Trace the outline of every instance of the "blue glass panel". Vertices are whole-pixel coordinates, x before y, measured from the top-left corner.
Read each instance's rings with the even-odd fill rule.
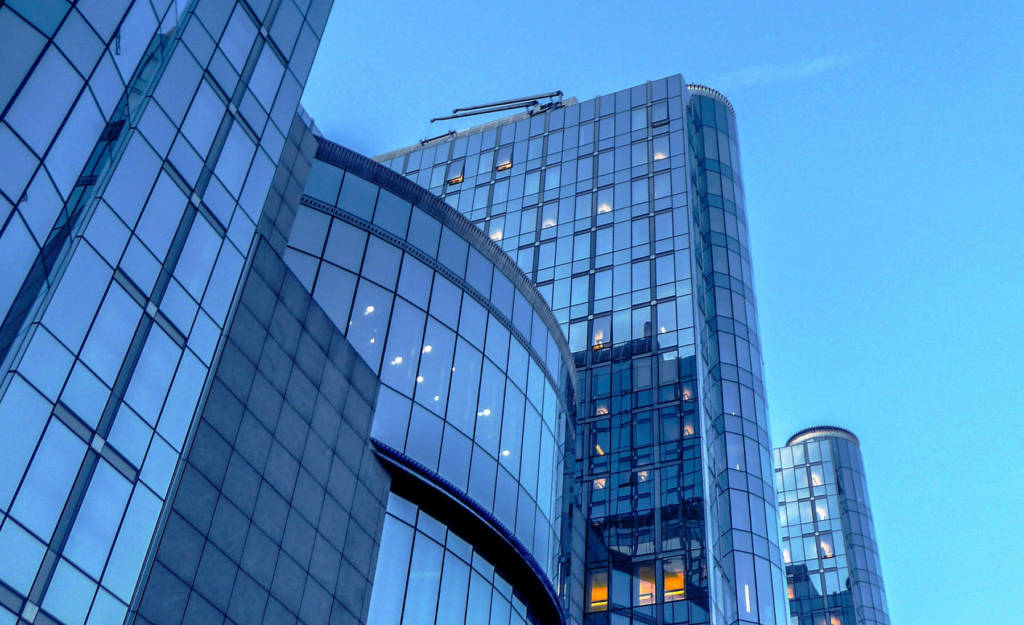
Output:
[[[25,596],[29,591],[46,550],[45,546],[12,520],[8,519],[0,530],[0,568],[3,572],[3,581]]]
[[[390,625],[401,622],[402,603],[395,598],[404,595],[412,550],[413,529],[390,516],[385,516],[374,579],[373,590],[370,601],[367,623],[373,625]]]
[[[11,510],[12,515],[37,535],[49,541],[66,501],[67,496],[76,477],[85,451],[85,444],[58,420],[52,419],[44,434]]]

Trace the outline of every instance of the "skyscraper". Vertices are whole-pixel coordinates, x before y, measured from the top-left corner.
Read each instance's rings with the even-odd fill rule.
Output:
[[[785,446],[775,450],[776,484],[779,495],[779,518],[787,577],[787,593],[794,625],[888,625],[889,621],[877,545],[869,502],[864,468],[857,437],[846,429],[831,426],[821,426],[800,431],[793,435]]]
[[[294,590],[306,577],[289,574],[287,584],[255,574],[254,557],[273,554],[279,571],[290,571],[286,557],[276,558],[276,522],[294,500],[278,467],[292,467],[296,447],[274,446],[271,428],[256,429],[255,416],[232,412],[227,390],[234,389],[238,407],[251,399],[245,376],[256,372],[247,325],[246,308],[273,312],[276,331],[295,330],[304,292],[293,278],[285,316],[283,264],[274,269],[273,246],[283,251],[284,239],[297,198],[315,145],[296,108],[332,3],[328,0],[119,1],[5,2],[0,9],[4,69],[0,89],[0,263],[0,440],[0,623],[211,622],[223,614],[244,623],[236,605],[270,622],[283,622],[283,614],[303,615]],[[375,388],[348,366],[336,387],[357,387],[346,416],[367,422]],[[326,318],[308,312],[299,318],[321,340],[330,340]],[[294,352],[273,369],[289,383]],[[268,531],[245,531],[254,512]],[[268,420],[273,394],[258,396]],[[218,432],[195,415],[221,418]],[[381,476],[355,466],[366,484]],[[234,451],[270,449],[235,460]],[[301,552],[283,531],[285,548]],[[287,527],[304,527],[289,515]],[[344,360],[341,347],[330,354]]]
[[[775,498],[735,119],[730,103],[720,93],[674,76],[578,103],[561,102],[383,155],[377,159],[438,195],[473,222],[535,282],[565,334],[575,361],[579,399],[571,479],[584,518],[585,548],[574,559],[564,552],[566,606],[583,603],[586,623],[628,622],[674,623],[733,622],[784,623],[783,577],[775,516]]]

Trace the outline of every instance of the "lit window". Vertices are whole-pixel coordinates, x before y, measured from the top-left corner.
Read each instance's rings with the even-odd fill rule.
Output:
[[[607,609],[608,605],[608,575],[607,571],[594,571],[590,573],[590,581],[588,587],[588,611],[603,611]]]
[[[603,490],[606,486],[606,482],[607,478],[595,478],[593,481],[593,488],[596,490]]]
[[[655,601],[655,572],[653,564],[645,564],[636,567],[633,583],[634,585],[634,594],[633,601],[635,606],[652,605]]]
[[[663,602],[679,601],[685,599],[685,571],[682,557],[672,557],[664,560],[664,573]]]
[[[448,185],[455,185],[461,183],[464,178],[464,159],[460,159],[452,162],[448,165],[446,178]]]
[[[657,161],[662,160],[668,157],[670,152],[670,147],[668,135],[661,135],[653,139],[653,160]]]
[[[795,599],[795,595],[794,586],[792,583],[788,583],[787,586],[787,595],[788,599]]]
[[[500,148],[497,153],[497,157],[495,165],[495,169],[498,171],[503,171],[512,167],[512,157],[513,145],[507,145]]]

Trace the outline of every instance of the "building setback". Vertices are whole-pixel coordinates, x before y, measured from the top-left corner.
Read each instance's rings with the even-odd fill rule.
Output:
[[[0,362],[0,624],[264,623],[731,624],[786,625],[787,605],[734,111],[724,95],[674,76],[585,101],[567,100],[369,160],[321,136],[298,103],[332,4],[327,0],[82,0],[76,3],[11,1],[0,6],[5,68],[0,84]],[[849,599],[884,610],[880,579],[861,573],[848,547],[850,576],[869,585]]]
[[[855,435],[845,429],[831,426],[821,426],[800,431],[791,437],[785,446],[775,450],[776,482],[779,498],[779,519],[787,578],[787,591],[793,625],[889,625],[887,606],[859,442]]]

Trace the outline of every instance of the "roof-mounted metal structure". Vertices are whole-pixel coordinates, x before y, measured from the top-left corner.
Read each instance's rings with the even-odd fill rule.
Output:
[[[438,121],[460,118],[522,108],[530,109],[531,114],[558,107],[562,104],[562,92],[559,90],[551,92],[518,98],[508,99],[475,106],[454,108],[451,115],[438,117],[431,119],[431,123]],[[542,104],[541,99],[549,100]]]

